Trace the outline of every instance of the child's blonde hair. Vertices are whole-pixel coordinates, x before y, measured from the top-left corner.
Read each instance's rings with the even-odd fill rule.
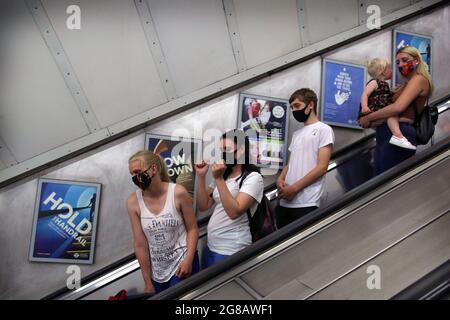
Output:
[[[375,79],[378,79],[388,66],[390,66],[390,61],[386,59],[380,58],[374,58],[367,64],[368,72],[371,77]]]

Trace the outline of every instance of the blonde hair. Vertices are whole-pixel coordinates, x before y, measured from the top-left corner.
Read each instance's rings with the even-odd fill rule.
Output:
[[[375,58],[368,62],[367,64],[368,72],[371,77],[377,80],[390,64],[389,60],[381,58]]]
[[[419,61],[419,63],[416,70],[416,73],[421,75],[425,77],[428,81],[430,86],[430,89],[429,96],[431,96],[434,90],[434,86],[429,72],[428,71],[429,66],[428,66],[426,62],[424,62],[420,53],[415,47],[409,46],[405,46],[397,51],[396,56],[400,53],[406,53],[413,57],[415,59]]]
[[[148,150],[141,150],[132,155],[129,159],[129,163],[133,162],[131,161],[139,160],[143,161],[144,165],[146,169],[153,165],[156,165],[157,169],[162,181],[166,182],[170,182],[170,180],[164,160],[158,155]]]

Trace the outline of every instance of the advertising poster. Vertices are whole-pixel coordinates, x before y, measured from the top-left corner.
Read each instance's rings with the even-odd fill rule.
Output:
[[[362,129],[358,123],[358,116],[360,105],[361,96],[364,90],[366,82],[366,67],[358,65],[341,62],[328,59],[324,59],[323,62],[321,111],[320,116],[322,121],[331,125],[358,129]]]
[[[202,161],[200,155],[202,151],[201,140],[191,139],[176,138],[168,136],[164,136],[151,134],[146,134],[146,148],[156,154],[161,156],[163,159],[167,168],[169,176],[172,182],[183,185],[194,199],[195,189],[195,176],[194,163]]]
[[[287,100],[246,94],[240,94],[239,105],[239,128],[245,131],[249,137],[251,150],[250,151],[251,157],[250,161],[257,166],[262,167],[280,168],[284,166],[286,155],[286,141],[288,137],[289,103]]]
[[[393,37],[394,38],[393,43],[393,72],[394,88],[402,84],[404,79],[400,73],[396,64],[396,52],[403,47],[407,46],[411,46],[416,48],[420,53],[424,62],[427,64],[430,75],[432,75],[432,37],[423,35],[415,34],[397,30],[394,30]]]
[[[40,179],[38,183],[38,191],[36,199],[35,211],[29,261],[87,264],[93,264],[96,234],[96,229],[101,185],[97,183],[90,183],[45,179]]]

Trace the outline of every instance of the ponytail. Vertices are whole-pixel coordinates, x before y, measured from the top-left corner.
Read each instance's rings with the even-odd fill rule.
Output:
[[[159,169],[161,180],[165,182],[170,182],[170,178],[169,177],[167,168],[163,159],[160,155],[157,155],[159,163],[160,171]]]
[[[153,165],[157,165],[157,170],[160,176],[162,182],[170,182],[170,179],[167,170],[167,168],[162,157],[148,150],[141,150],[136,153],[129,158],[129,163],[135,160],[142,160],[146,169]]]

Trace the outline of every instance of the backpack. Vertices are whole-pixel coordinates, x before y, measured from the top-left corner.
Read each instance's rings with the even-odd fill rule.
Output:
[[[258,205],[253,217],[250,212],[250,209],[247,210],[247,215],[249,223],[251,235],[252,235],[252,242],[255,242],[260,239],[277,230],[276,224],[275,213],[271,208],[269,199],[268,199],[263,192],[263,196],[261,201]],[[245,172],[242,176],[239,185],[239,189],[241,189],[243,183],[246,178],[251,172]]]
[[[417,144],[426,145],[432,137],[434,133],[435,129],[435,125],[437,122],[439,113],[436,106],[429,107],[431,106],[426,105],[420,114],[418,112],[416,107],[415,110],[415,119],[414,126],[416,130],[416,140]]]

